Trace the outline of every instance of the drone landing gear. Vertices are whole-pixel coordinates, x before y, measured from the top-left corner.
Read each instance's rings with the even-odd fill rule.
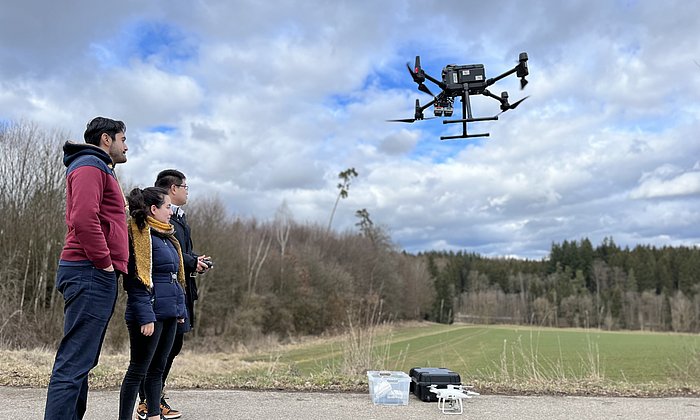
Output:
[[[490,137],[489,133],[468,134],[467,129],[467,123],[471,122],[488,121],[493,121],[498,120],[498,116],[490,117],[480,117],[474,118],[472,115],[471,106],[467,89],[465,89],[465,93],[462,94],[461,103],[462,101],[462,116],[466,115],[466,118],[450,120],[443,120],[443,124],[462,123],[462,135],[441,136],[440,139],[444,140],[465,138],[486,137]]]

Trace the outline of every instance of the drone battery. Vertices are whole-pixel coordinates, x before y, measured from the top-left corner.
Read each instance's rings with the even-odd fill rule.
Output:
[[[475,65],[463,65],[459,66],[449,65],[443,71],[443,81],[450,87],[456,87],[460,85],[474,83],[485,82],[485,73],[484,66],[480,64]]]
[[[480,82],[484,80],[484,74],[485,74],[483,65],[470,65],[468,66],[461,66],[456,69],[459,74],[459,82],[461,83]]]
[[[437,394],[430,392],[429,386],[435,385],[439,388],[447,388],[447,385],[461,385],[461,379],[459,374],[446,368],[422,368],[416,367],[409,370],[409,376],[411,377],[410,390],[419,399],[426,402],[434,402],[438,401]]]

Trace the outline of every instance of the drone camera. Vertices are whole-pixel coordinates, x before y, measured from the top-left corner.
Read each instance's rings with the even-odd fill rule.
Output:
[[[437,118],[443,116],[448,117],[452,116],[453,112],[453,99],[449,97],[440,96],[442,97],[437,98],[434,107],[434,113]]]
[[[451,105],[444,106],[437,104],[434,107],[434,114],[436,117],[440,117],[444,115],[446,117],[451,117],[453,114],[453,109]]]

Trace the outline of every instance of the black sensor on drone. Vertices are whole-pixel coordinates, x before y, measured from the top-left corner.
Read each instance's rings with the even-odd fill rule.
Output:
[[[407,63],[407,68],[414,82],[418,83],[418,90],[434,97],[431,101],[422,106],[417,98],[416,101],[414,118],[388,120],[392,122],[399,122],[412,123],[419,120],[430,119],[437,117],[451,117],[453,113],[454,98],[460,97],[462,104],[462,118],[449,120],[443,120],[443,124],[462,123],[462,135],[440,136],[441,140],[478,137],[488,137],[490,133],[468,134],[467,129],[467,123],[473,122],[498,120],[498,115],[491,117],[473,117],[469,97],[471,95],[482,95],[490,97],[500,102],[501,113],[515,108],[525,100],[527,96],[511,104],[508,99],[508,93],[504,91],[499,96],[490,92],[487,88],[503,78],[515,73],[520,80],[521,90],[529,83],[525,78],[529,73],[527,61],[529,56],[523,51],[519,56],[518,64],[513,68],[496,77],[486,79],[484,64],[456,65],[451,64],[444,67],[442,71],[442,80],[438,80],[426,73],[422,68],[420,62],[420,56],[416,56],[414,69]],[[435,96],[425,84],[426,79],[441,88],[441,92]],[[434,117],[425,118],[422,112],[430,106],[434,106]]]

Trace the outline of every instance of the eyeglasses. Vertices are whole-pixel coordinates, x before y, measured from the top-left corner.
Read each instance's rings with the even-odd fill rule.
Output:
[[[184,184],[175,184],[176,187],[184,188],[185,190],[189,190],[189,186]]]

